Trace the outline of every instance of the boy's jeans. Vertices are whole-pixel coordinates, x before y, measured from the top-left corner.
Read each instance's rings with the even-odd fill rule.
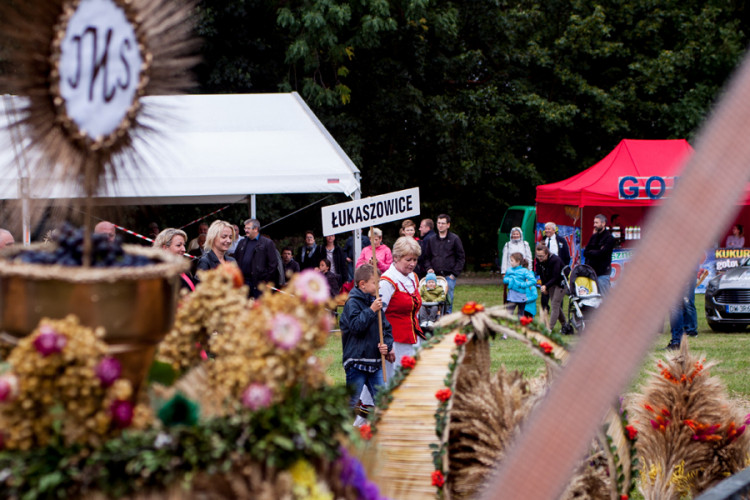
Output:
[[[360,398],[363,386],[367,386],[368,390],[372,396],[374,401],[378,390],[383,386],[382,368],[378,368],[376,372],[370,373],[360,370],[350,365],[345,369],[346,377],[346,385],[353,391],[350,401],[350,408],[354,408]]]

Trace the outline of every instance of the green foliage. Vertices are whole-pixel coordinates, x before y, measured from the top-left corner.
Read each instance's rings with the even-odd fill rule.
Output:
[[[440,212],[450,213],[469,256],[480,262],[492,261],[493,236],[503,210],[510,204],[531,204],[536,184],[561,180],[595,163],[622,138],[659,138],[692,137],[747,44],[743,3],[630,0],[626,2],[507,0],[456,3],[442,0],[359,1],[324,0],[288,1],[215,0],[203,3],[201,31],[207,42],[201,90],[222,92],[295,90],[301,93],[362,172],[363,195],[371,195],[417,185],[422,189],[422,214],[433,217]]]
[[[211,474],[226,472],[236,466],[254,462],[277,468],[286,468],[299,458],[324,457],[331,460],[337,456],[339,444],[336,437],[347,430],[346,421],[349,417],[345,387],[327,387],[306,393],[293,389],[288,398],[280,404],[254,412],[243,412],[235,416],[214,419],[192,426],[175,426],[161,430],[154,428],[144,431],[132,431],[107,442],[99,450],[77,447],[67,448],[60,445],[24,452],[0,451],[0,498],[65,498],[98,489],[110,497],[119,497],[152,488],[159,490],[175,481],[183,481],[187,487],[194,475],[200,472]]]

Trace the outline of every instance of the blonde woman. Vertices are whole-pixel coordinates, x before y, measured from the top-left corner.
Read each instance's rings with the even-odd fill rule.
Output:
[[[377,267],[381,274],[387,271],[393,261],[391,251],[386,245],[382,243],[382,231],[378,228],[372,228],[369,234],[371,245],[363,248],[357,261],[355,268],[359,267],[365,263],[370,263],[372,256],[372,247],[375,246],[375,254],[377,262]]]
[[[197,270],[206,270],[213,269],[224,263],[231,262],[235,262],[235,260],[227,255],[229,249],[236,238],[236,234],[232,225],[225,221],[218,220],[213,222],[209,228],[204,246],[205,254],[199,259]]]
[[[160,232],[155,239],[153,243],[153,247],[163,249],[175,255],[184,256],[186,251],[187,234],[182,230],[171,228],[167,228]],[[195,287],[195,279],[187,272],[181,274],[181,288],[194,291]]]

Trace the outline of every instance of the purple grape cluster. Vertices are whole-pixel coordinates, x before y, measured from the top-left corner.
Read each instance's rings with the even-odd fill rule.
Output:
[[[42,250],[23,250],[14,259],[26,263],[53,265],[53,264],[71,267],[82,266],[83,260],[83,251],[84,229],[75,227],[66,222],[56,233],[53,239],[58,245],[52,251]],[[123,251],[120,237],[111,242],[106,234],[92,234],[92,267],[139,267],[154,263],[151,259],[144,256],[128,254]]]

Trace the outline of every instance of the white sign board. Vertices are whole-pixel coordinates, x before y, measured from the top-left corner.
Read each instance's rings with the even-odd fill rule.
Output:
[[[404,190],[329,206],[321,208],[323,233],[326,236],[354,230],[354,229],[372,226],[420,215],[419,188],[412,188]]]

